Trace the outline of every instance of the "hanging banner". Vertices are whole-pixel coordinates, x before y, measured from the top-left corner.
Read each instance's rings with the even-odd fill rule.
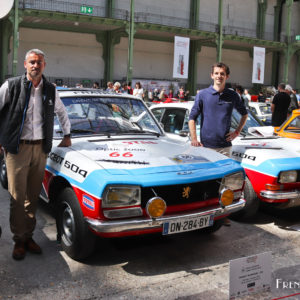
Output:
[[[173,73],[173,78],[182,78],[187,79],[188,77],[188,73],[189,53],[189,49],[190,39],[188,38],[175,36],[174,45],[174,52]]]
[[[264,78],[265,58],[265,48],[258,47],[254,47],[253,54],[253,66],[252,79],[252,83],[258,83],[263,84],[264,82]]]

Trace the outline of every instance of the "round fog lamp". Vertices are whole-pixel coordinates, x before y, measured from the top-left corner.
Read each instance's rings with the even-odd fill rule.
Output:
[[[228,189],[223,189],[220,194],[220,203],[222,206],[226,206],[231,204],[232,203],[234,198],[234,194],[232,190]]]
[[[153,197],[155,198],[152,198],[147,202],[146,209],[147,214],[152,218],[157,218],[163,215],[166,209],[166,204],[164,200],[162,198],[158,197]]]

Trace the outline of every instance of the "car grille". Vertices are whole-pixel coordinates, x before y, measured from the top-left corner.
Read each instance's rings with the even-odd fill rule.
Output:
[[[165,200],[167,205],[175,205],[191,203],[201,201],[203,201],[214,198],[218,198],[219,194],[219,188],[222,178],[213,180],[188,184],[173,185],[163,186],[156,186],[152,187],[142,188],[142,207],[145,208],[147,201],[153,197],[156,196],[160,197]]]

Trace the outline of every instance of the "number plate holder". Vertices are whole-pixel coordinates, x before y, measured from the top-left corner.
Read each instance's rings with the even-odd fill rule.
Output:
[[[162,233],[163,235],[167,235],[184,232],[195,230],[207,227],[212,226],[214,221],[214,214],[206,214],[208,215],[190,217],[182,218],[169,221],[163,223],[163,229]]]

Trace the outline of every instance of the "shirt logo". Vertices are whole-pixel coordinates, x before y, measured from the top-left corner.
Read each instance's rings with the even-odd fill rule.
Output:
[[[49,99],[48,105],[53,106],[53,102],[52,99]]]
[[[188,199],[190,197],[191,187],[185,187],[183,188],[182,197]]]

